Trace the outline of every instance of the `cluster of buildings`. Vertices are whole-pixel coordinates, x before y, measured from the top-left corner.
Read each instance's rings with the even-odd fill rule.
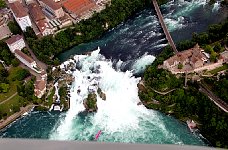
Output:
[[[37,36],[45,36],[50,34],[54,34],[54,32],[60,29],[68,26],[78,22],[83,19],[87,19],[92,16],[95,10],[97,12],[105,8],[105,4],[111,0],[8,0],[10,9],[11,10],[16,21],[22,30],[25,31],[27,27],[32,27]]]
[[[22,52],[22,49],[26,47],[25,42],[22,36],[20,35],[15,35],[10,38],[6,40],[6,42],[10,50],[15,56],[18,59],[24,64],[32,70],[36,72],[39,76],[36,81],[34,87],[35,85],[34,93],[35,91],[35,96],[38,96],[36,97],[41,98],[46,91],[46,87],[47,81],[46,82],[47,75],[44,70],[43,70],[37,65],[36,61],[26,54]]]
[[[37,0],[39,1],[33,0],[28,0],[24,2],[20,1],[11,0],[9,4],[9,6],[11,10],[16,21],[22,30],[25,31],[27,27],[32,27],[37,36],[44,36],[55,33],[53,32],[59,29],[57,28],[62,28],[66,26],[71,25],[72,23],[69,16],[67,16],[60,5],[51,0]]]
[[[173,56],[163,62],[163,68],[168,70],[172,72],[173,74],[189,72],[198,72],[204,70],[212,70],[220,66],[222,66],[223,63],[227,63],[228,57],[228,52],[226,51],[220,54],[220,56],[217,62],[215,63],[210,62],[210,55],[207,53],[201,48],[200,48],[198,44],[193,47],[193,48],[180,52]]]

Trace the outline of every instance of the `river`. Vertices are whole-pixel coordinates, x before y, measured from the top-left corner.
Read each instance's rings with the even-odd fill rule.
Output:
[[[138,106],[139,99],[137,93],[137,84],[140,78],[133,75],[144,71],[146,65],[152,63],[156,56],[167,43],[165,39],[160,26],[153,10],[147,9],[139,13],[129,20],[110,31],[101,38],[95,41],[77,46],[59,56],[62,62],[67,63],[73,60],[68,60],[71,55],[75,55],[74,57],[78,62],[79,69],[71,73],[76,79],[73,83],[71,89],[70,108],[66,113],[48,112],[32,112],[16,121],[6,128],[0,131],[0,137],[29,138],[39,138],[59,140],[72,140],[91,141],[99,130],[102,131],[98,141],[138,143],[175,144],[186,145],[206,145],[198,136],[191,133],[185,124],[179,121],[174,118],[153,110],[147,110],[143,105]],[[167,25],[175,42],[191,37],[192,32],[198,32],[205,31],[208,24],[220,22],[225,19],[227,15],[226,11],[223,11],[219,4],[209,6],[205,1],[199,0],[194,0],[186,1],[182,0],[180,1],[172,1],[161,7]],[[83,112],[84,108],[82,103],[88,94],[87,88],[93,84],[93,78],[96,78],[100,87],[106,94],[107,99],[104,101],[99,98],[97,102],[98,108],[97,113],[87,114]],[[97,49],[98,45],[100,49],[93,52],[91,56],[77,55],[78,54],[93,49]],[[76,93],[80,87],[81,93]]]

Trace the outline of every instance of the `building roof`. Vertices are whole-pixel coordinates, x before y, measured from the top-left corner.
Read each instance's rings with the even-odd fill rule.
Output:
[[[41,20],[36,23],[36,24],[40,32],[43,33],[47,28],[51,28],[50,27],[46,21],[45,20]]]
[[[57,3],[52,0],[39,0],[44,3],[54,10],[57,10],[61,8],[61,6]]]
[[[15,54],[19,55],[21,57],[25,60],[30,63],[34,62],[34,60],[30,57],[21,51],[17,49],[15,50]]]
[[[21,39],[23,39],[23,37],[22,36],[17,34],[18,35],[15,35],[8,39],[6,41],[7,44],[10,45],[16,42]]]
[[[10,2],[9,6],[13,12],[16,17],[21,18],[27,16],[28,14],[24,7],[23,6],[19,1],[15,1],[17,2],[11,3]]]
[[[40,94],[45,94],[41,92],[43,92],[44,89],[45,91],[46,85],[46,80],[37,80],[35,83],[35,90],[34,88],[35,96],[36,96],[40,98],[41,98],[42,95]]]
[[[96,5],[93,1],[89,0],[66,0],[63,4],[64,8],[68,10],[66,11],[69,11],[76,14],[77,15],[81,15],[82,13],[87,11],[95,7]]]
[[[225,51],[219,54],[221,55],[223,59],[228,59],[228,51]]]
[[[38,21],[44,19],[45,19],[45,17],[39,5],[34,3],[30,3],[32,4],[29,4],[29,12],[34,20],[34,21]]]
[[[181,63],[182,63],[187,60],[190,59],[190,60],[194,65],[197,62],[201,62],[199,63],[203,62],[204,57],[206,59],[207,59],[202,53],[203,49],[200,48],[199,45],[196,45],[196,46],[190,49],[180,52],[177,52],[179,53],[175,55],[166,60],[169,64],[169,65],[173,65],[175,61],[177,61]]]
[[[35,84],[35,90],[42,91],[46,88],[46,80],[38,80],[40,81],[36,81]]]

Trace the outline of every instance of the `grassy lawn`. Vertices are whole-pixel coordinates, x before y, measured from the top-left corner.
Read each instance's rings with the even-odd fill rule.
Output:
[[[19,67],[12,67],[9,71],[9,76],[6,78],[9,80],[10,88],[8,92],[6,93],[0,93],[0,102],[4,101],[5,100],[15,93],[17,92],[17,86],[19,83],[20,82],[16,80],[16,81],[11,80],[14,78],[14,77],[16,73],[19,69],[22,69]]]
[[[15,76],[15,75],[18,71],[19,70],[23,69],[22,68],[18,66],[19,67],[13,67],[9,70],[9,74],[8,79],[9,81],[13,81],[13,79]]]
[[[222,71],[228,69],[228,64],[224,64],[224,65],[220,67],[210,71],[211,74],[215,74],[220,71]]]
[[[8,116],[13,114],[12,107],[15,106],[19,106],[19,100],[20,96],[18,95],[14,96],[13,98],[1,105],[0,104],[0,108],[1,112],[7,113],[7,117]]]

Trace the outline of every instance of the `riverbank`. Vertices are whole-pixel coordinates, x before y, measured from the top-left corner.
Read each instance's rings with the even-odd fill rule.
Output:
[[[13,122],[20,117],[25,113],[30,111],[37,105],[31,104],[29,105],[28,105],[25,107],[21,107],[19,112],[17,112],[12,115],[8,117],[6,118],[8,119],[2,120],[4,119],[0,120],[0,129],[2,129],[6,127],[8,125]]]
[[[72,27],[69,27],[65,30],[60,32],[53,37],[51,36],[47,36],[41,39],[35,39],[32,37],[26,37],[28,40],[29,46],[33,51],[39,60],[43,60],[46,64],[50,64],[54,65],[58,64],[58,58],[52,59],[57,55],[79,44],[86,43],[99,38],[105,33],[111,29],[119,25],[120,23],[126,21],[130,17],[134,15],[138,12],[149,6],[152,6],[150,0],[144,0],[140,1],[136,0],[113,0],[110,6],[103,10],[99,13],[94,14],[91,18],[82,21]]]
[[[143,78],[138,87],[140,87],[138,93],[140,98],[142,102],[148,109],[154,109],[162,112],[168,115],[172,115],[173,116],[181,121],[185,122],[188,120],[193,120],[197,122],[197,126],[200,130],[200,133],[214,146],[218,147],[227,148],[228,147],[228,143],[226,139],[228,139],[228,135],[226,134],[228,131],[226,127],[228,123],[224,120],[228,120],[228,114],[216,106],[207,96],[200,92],[200,87],[199,83],[192,78],[188,79],[185,85],[185,75],[179,75],[175,76],[168,71],[157,67],[162,64],[162,62],[174,54],[168,46],[160,55],[159,55],[153,64],[149,66],[144,73]],[[172,91],[169,93],[164,91]],[[191,76],[196,75],[195,73]]]

